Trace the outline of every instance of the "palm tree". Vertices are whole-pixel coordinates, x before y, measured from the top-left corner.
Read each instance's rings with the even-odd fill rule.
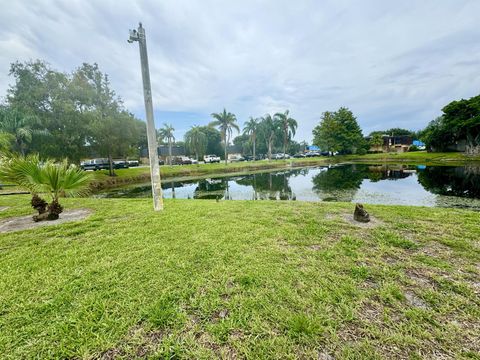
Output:
[[[202,131],[202,127],[196,125],[191,127],[191,128],[185,135],[185,143],[188,149],[194,152],[197,160],[199,160],[200,155],[204,154],[207,146],[207,138],[206,134]]]
[[[17,110],[4,107],[0,109],[0,133],[10,134],[13,144],[12,150],[25,155],[29,145],[31,142],[34,135],[48,135],[49,133],[45,130],[33,129],[37,122],[36,118],[32,116],[28,116],[24,115]]]
[[[236,123],[237,120],[235,115],[229,112],[227,113],[225,108],[222,113],[212,113],[211,115],[215,120],[210,123],[209,126],[218,126],[221,133],[222,139],[224,141],[225,157],[225,164],[227,164],[228,150],[228,146],[233,129],[237,130],[237,132],[241,131]]]
[[[0,161],[0,178],[5,179],[29,190],[33,195],[31,203],[33,207],[39,211],[39,215],[34,217],[35,221],[46,220],[54,220],[58,218],[63,209],[59,202],[59,197],[65,195],[72,196],[76,196],[84,194],[88,192],[88,186],[90,182],[91,176],[75,165],[71,164],[69,165],[66,159],[59,163],[49,159],[42,163],[37,155],[28,155],[27,157],[16,155],[12,155],[8,157],[4,156]],[[47,209],[45,201],[38,196],[38,194],[49,194],[52,200]]]
[[[172,163],[172,146],[175,141],[174,132],[175,130],[171,124],[170,125],[165,123],[164,122],[164,127],[160,129],[159,130],[159,136],[161,140],[166,140],[168,144],[169,154],[168,160],[168,164],[171,165]]]
[[[275,121],[270,114],[266,114],[265,116],[261,118],[261,121],[259,126],[267,144],[268,152],[268,159],[271,160],[272,150],[273,143],[275,139],[276,133],[278,130],[278,122]]]
[[[244,134],[249,135],[253,145],[253,161],[257,160],[256,159],[256,138],[259,126],[259,122],[258,119],[254,119],[253,117],[250,117],[248,121],[245,123],[243,131]]]
[[[289,116],[289,110],[287,110],[283,113],[276,113],[274,116],[281,125],[282,130],[283,134],[283,151],[285,155],[288,141],[289,138],[295,136],[295,133],[298,126],[297,121]]]

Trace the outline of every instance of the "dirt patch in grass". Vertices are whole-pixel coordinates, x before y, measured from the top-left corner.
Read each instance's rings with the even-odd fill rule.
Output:
[[[0,233],[4,233],[24,230],[47,226],[60,224],[68,222],[82,220],[88,217],[93,211],[89,209],[73,209],[65,211],[61,214],[59,220],[34,222],[31,215],[27,216],[10,218],[4,220],[0,222]]]
[[[165,335],[163,331],[146,331],[142,326],[134,326],[128,333],[126,337],[115,346],[94,357],[94,359],[109,360],[124,358],[146,358],[148,354],[154,352],[163,339]]]
[[[435,287],[435,283],[434,281],[428,274],[425,270],[417,269],[408,269],[406,272],[407,277],[411,280],[418,286],[424,288],[433,288]]]
[[[224,319],[228,316],[229,312],[229,310],[227,309],[222,309],[220,310],[215,312],[212,317],[211,320],[211,321],[215,323],[220,321]]]
[[[0,211],[4,211],[5,210],[9,208],[5,206],[4,206],[0,206]]]
[[[365,223],[354,220],[353,214],[342,214],[342,216],[343,220],[344,220],[352,225],[356,226],[356,227],[369,229],[377,227],[384,224],[383,223],[383,222],[370,215],[370,222]]]
[[[406,291],[405,293],[405,297],[407,302],[410,306],[419,308],[423,309],[427,309],[428,307],[426,303],[413,292],[411,291]]]

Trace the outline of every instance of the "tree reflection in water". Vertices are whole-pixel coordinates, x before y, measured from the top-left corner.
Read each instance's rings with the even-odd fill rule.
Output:
[[[381,180],[395,180],[405,178],[412,175],[412,168],[404,165],[376,165],[352,164],[346,165],[331,166],[327,168],[323,168],[319,174],[313,177],[313,189],[322,201],[334,201],[351,202],[360,188],[364,180],[368,179],[372,182],[377,182]]]
[[[194,191],[193,199],[220,199],[229,198],[228,192],[227,190],[227,195],[225,191],[228,186],[228,179],[224,178],[219,179],[206,179],[199,181],[196,188]]]
[[[305,169],[295,169],[286,171],[254,174],[246,176],[236,181],[237,184],[245,186],[250,186],[254,189],[253,198],[256,200],[297,200],[289,184],[289,178],[305,172]]]
[[[464,167],[427,167],[418,173],[418,181],[426,190],[439,195],[463,197],[480,199],[480,167],[476,166],[466,166]]]
[[[459,206],[478,207],[480,196],[480,167],[476,166],[454,167],[426,166],[412,166],[387,164],[379,165],[351,164],[349,165],[335,165],[318,168],[306,168],[221,178],[181,181],[165,181],[162,185],[167,197],[178,198],[215,199],[296,200],[295,192],[303,199],[307,200],[340,201],[350,202],[357,196],[379,196],[392,194],[400,199],[402,194],[395,193],[396,187],[389,184],[383,184],[382,181],[401,180],[409,177],[416,173],[415,177],[419,180],[403,182],[409,187],[409,195],[413,200],[417,193],[419,198],[425,197],[424,190],[432,194],[457,198],[442,199],[441,206]],[[107,190],[97,195],[103,197],[117,197],[130,198],[151,196],[151,184],[142,184]],[[462,198],[469,198],[468,202],[457,203]],[[360,188],[363,192],[365,186],[365,193],[357,194]],[[472,204],[470,200],[476,199],[476,203]],[[375,186],[371,183],[380,183]],[[292,181],[295,176],[299,178]],[[365,179],[370,185],[364,183]]]

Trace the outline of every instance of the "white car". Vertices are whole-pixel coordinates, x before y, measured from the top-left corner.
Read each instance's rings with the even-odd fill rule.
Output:
[[[205,155],[204,158],[204,162],[207,163],[219,163],[221,158],[215,155]]]
[[[194,159],[195,158],[190,158],[192,164],[198,164],[198,160]]]
[[[241,156],[239,155],[231,155],[229,158],[230,162],[238,162],[246,160]]]

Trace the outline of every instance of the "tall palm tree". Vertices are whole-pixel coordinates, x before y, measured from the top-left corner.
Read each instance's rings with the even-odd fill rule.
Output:
[[[268,153],[268,159],[271,160],[272,151],[273,143],[276,137],[276,133],[278,132],[279,124],[270,114],[266,114],[265,116],[261,118],[261,121],[259,126],[264,138],[267,145]]]
[[[233,113],[227,112],[225,108],[222,113],[212,113],[211,115],[215,120],[210,123],[209,126],[217,126],[221,133],[223,143],[224,141],[225,159],[225,164],[227,164],[228,152],[228,144],[229,144],[233,129],[237,130],[237,132],[241,131],[236,123],[237,120],[236,117]]]
[[[194,152],[197,160],[198,160],[201,155],[204,154],[207,146],[207,135],[202,131],[202,127],[196,125],[191,127],[191,128],[185,135],[185,143],[188,149]]]
[[[172,163],[172,146],[175,141],[174,132],[175,130],[171,124],[166,124],[165,122],[163,127],[159,129],[159,136],[161,140],[166,140],[168,144],[169,153],[168,160],[168,164],[171,165]]]
[[[253,161],[257,160],[256,159],[256,138],[259,126],[259,122],[258,119],[253,119],[255,118],[251,117],[249,119],[244,125],[243,133],[247,135],[249,135],[253,145]]]
[[[283,135],[283,149],[284,155],[286,152],[287,144],[290,137],[291,137],[295,136],[296,130],[298,126],[297,121],[289,116],[289,110],[287,110],[283,113],[276,113],[274,116],[280,124],[282,129]]]
[[[48,131],[36,129],[34,128],[37,123],[37,119],[32,116],[27,116],[15,109],[4,108],[0,108],[0,133],[10,134],[13,144],[12,150],[21,154],[25,155],[29,145],[32,141],[33,135],[48,135]]]

